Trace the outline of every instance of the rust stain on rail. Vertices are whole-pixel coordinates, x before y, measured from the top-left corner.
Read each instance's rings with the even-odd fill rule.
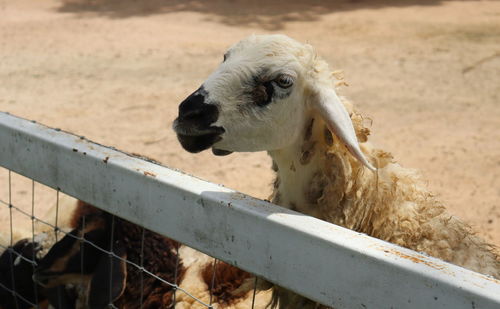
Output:
[[[473,275],[482,279],[484,279],[493,283],[500,285],[500,280],[488,275],[480,274],[482,273],[473,272]]]
[[[431,261],[426,258],[426,256],[415,254],[417,255],[413,255],[402,252],[395,249],[389,248],[383,248],[383,251],[389,255],[397,256],[398,257],[404,259],[409,260],[417,264],[422,264],[441,271],[446,270],[446,266],[443,264],[439,264]]]

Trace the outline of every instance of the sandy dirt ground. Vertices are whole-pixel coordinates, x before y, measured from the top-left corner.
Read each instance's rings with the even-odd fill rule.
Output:
[[[313,1],[277,0],[273,1],[73,0],[0,0],[0,110],[79,134],[97,142],[153,157],[167,165],[261,198],[269,196],[272,177],[269,160],[265,153],[245,153],[216,158],[210,152],[194,155],[182,151],[171,128],[179,102],[199,86],[208,75],[221,62],[224,49],[251,33],[285,33],[301,41],[311,43],[333,68],[344,70],[349,86],[343,91],[372,121],[372,142],[391,152],[402,165],[420,170],[434,193],[448,205],[449,211],[470,223],[479,234],[500,246],[500,1]],[[11,201],[30,210],[31,183],[13,174]],[[44,212],[55,200],[55,193],[36,185],[36,214]],[[8,179],[6,170],[0,170],[0,199],[8,200]],[[8,209],[2,206],[0,210],[0,230],[8,231]],[[16,220],[14,228],[24,226]]]

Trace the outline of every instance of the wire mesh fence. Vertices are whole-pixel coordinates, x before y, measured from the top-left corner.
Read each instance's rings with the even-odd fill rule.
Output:
[[[337,308],[469,308],[498,308],[500,304],[500,281],[394,245],[271,204],[120,151],[91,142],[84,138],[0,112],[0,164],[5,170],[0,169],[0,241],[4,252],[0,259],[0,301],[10,299],[11,303],[0,308],[44,308],[51,302],[57,308],[82,308],[91,303],[90,308],[162,308],[265,308],[271,297],[270,282],[325,305]],[[74,196],[97,207],[70,199],[67,195]]]
[[[257,277],[253,276],[165,237],[84,203],[6,169],[0,168],[1,178],[0,217],[2,221],[0,253],[2,250],[0,288],[4,295],[0,301],[0,308],[41,308],[48,303],[55,308],[79,308],[78,304],[92,308],[176,308],[180,303],[181,308],[224,308],[236,303],[247,303],[246,308],[261,308],[270,301],[268,293],[262,297],[266,299],[256,304],[256,298],[264,292],[257,290]],[[89,281],[90,274],[108,282]],[[100,254],[100,259],[88,254],[89,249]],[[194,275],[186,276],[186,267],[195,271]],[[98,274],[103,264],[108,275]],[[231,293],[245,284],[243,292]],[[123,243],[123,248],[117,248],[116,243]],[[95,236],[99,229],[105,232]],[[50,272],[50,277],[40,274]],[[38,206],[38,202],[50,203]],[[125,271],[126,279],[120,272]],[[108,263],[103,263],[103,259],[108,259]],[[221,264],[225,265],[218,271]]]

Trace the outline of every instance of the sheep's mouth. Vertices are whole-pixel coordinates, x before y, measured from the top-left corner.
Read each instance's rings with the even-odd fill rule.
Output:
[[[213,132],[213,133],[194,135],[189,135],[177,133],[177,137],[182,147],[187,151],[193,153],[197,153],[207,149],[211,147],[212,153],[217,156],[224,156],[228,155],[233,152],[231,151],[224,150],[212,147],[216,143],[222,140],[221,134],[224,132]]]
[[[182,147],[187,151],[193,153],[197,153],[207,149],[222,139],[221,135],[225,132],[224,127],[201,125],[198,123],[194,123],[189,119],[187,120],[180,117],[173,122],[173,128]]]
[[[177,133],[177,137],[180,143],[185,150],[192,153],[197,153],[207,149],[222,139],[221,134],[224,133],[219,130],[215,130],[214,132],[194,135],[189,135]]]
[[[232,153],[232,151],[223,150],[212,147],[212,145],[223,139],[222,138],[219,133],[210,133],[212,134],[196,135],[197,136],[189,135],[177,134],[178,139],[184,149],[192,153],[197,153],[207,149],[211,147],[212,153],[217,156],[224,156],[228,155]]]

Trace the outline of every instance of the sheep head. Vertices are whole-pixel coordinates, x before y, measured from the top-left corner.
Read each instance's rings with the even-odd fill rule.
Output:
[[[311,46],[300,43],[284,35],[249,36],[233,46],[224,54],[224,61],[208,78],[203,85],[181,103],[179,107],[179,116],[174,123],[174,129],[182,146],[189,152],[198,152],[212,147],[213,154],[221,155],[233,152],[257,151],[282,149],[291,145],[301,137],[307,122],[313,113],[319,113],[329,128],[344,144],[352,155],[369,168],[373,169],[361,152],[349,114],[333,88],[331,75],[327,63],[316,56]]]

